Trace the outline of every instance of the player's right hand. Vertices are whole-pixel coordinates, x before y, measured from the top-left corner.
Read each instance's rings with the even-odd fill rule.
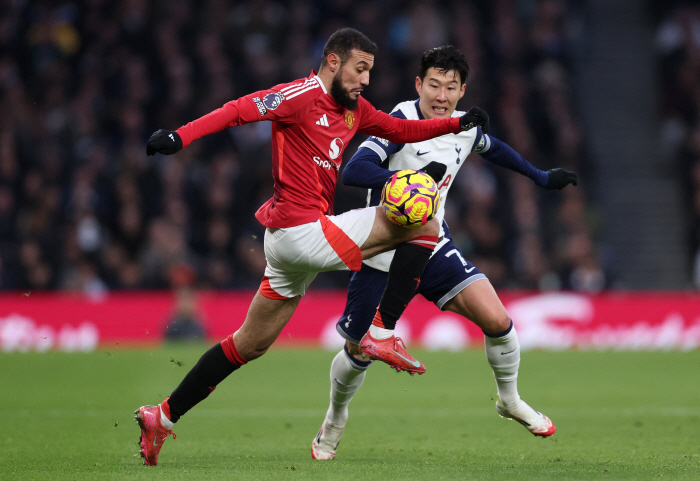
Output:
[[[490,129],[489,117],[486,111],[478,107],[473,107],[460,117],[459,126],[464,131],[470,130],[480,124],[484,133],[488,133]]]
[[[174,154],[175,153],[182,149],[182,142],[181,138],[177,132],[161,129],[151,135],[147,144],[147,155],[151,156],[157,153],[168,155]]]
[[[438,184],[443,178],[446,172],[447,166],[439,162],[433,161],[418,170],[427,174]]]
[[[553,190],[555,189],[560,190],[570,184],[577,186],[577,173],[568,171],[562,168],[555,168],[547,171],[548,177],[548,181],[545,187],[548,189]]]

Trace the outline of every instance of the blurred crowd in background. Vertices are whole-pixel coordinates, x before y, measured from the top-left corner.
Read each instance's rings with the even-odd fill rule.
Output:
[[[364,32],[380,46],[369,88],[362,94],[379,109],[389,112],[397,102],[418,97],[413,85],[422,51],[449,43],[461,48],[470,63],[470,74],[460,110],[477,104],[490,112],[493,135],[509,144],[542,171],[559,166],[579,173],[579,186],[553,192],[538,188],[531,180],[471,155],[452,188],[446,219],[457,244],[497,287],[597,291],[609,286],[613,278],[599,237],[599,221],[588,186],[593,180],[585,150],[585,133],[574,103],[572,65],[576,12],[565,0],[388,1],[338,0],[254,0],[238,2],[219,0],[90,0],[69,2],[14,0],[0,4],[0,289],[62,289],[98,293],[116,289],[165,288],[184,285],[210,289],[257,288],[264,270],[263,231],[253,214],[272,195],[270,125],[264,122],[237,127],[198,141],[174,156],[145,156],[146,139],[158,128],[174,129],[240,96],[308,75],[319,67],[323,45],[333,31],[349,25]],[[678,88],[668,104],[668,118],[684,125],[684,161],[692,174],[696,226],[700,217],[700,132],[697,121],[684,114],[688,97],[700,102],[697,24],[693,35],[678,34],[671,41],[660,33],[662,53],[681,73],[668,81]],[[363,206],[366,196],[362,189],[338,186],[335,213]],[[312,288],[346,288],[348,273],[323,273]],[[681,13],[668,20],[684,33],[689,18]],[[345,151],[346,162],[364,138],[359,135]]]
[[[700,6],[695,2],[680,2],[663,17],[658,27],[656,40],[659,62],[659,72],[662,96],[661,102],[661,132],[662,152],[668,164],[679,170],[684,183],[685,205],[688,216],[689,233],[688,246],[693,258],[693,266],[692,279],[695,286],[700,288]]]

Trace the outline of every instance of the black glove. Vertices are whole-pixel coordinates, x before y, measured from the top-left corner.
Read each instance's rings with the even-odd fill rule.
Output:
[[[548,189],[554,189],[561,190],[569,184],[574,184],[572,185],[577,186],[577,173],[568,171],[562,168],[555,168],[547,171],[549,176],[548,181],[546,187]]]
[[[168,155],[173,154],[181,150],[183,146],[181,138],[177,132],[161,129],[151,135],[147,144],[147,155],[151,156],[157,153]]]
[[[486,111],[478,107],[472,107],[470,110],[460,117],[459,126],[464,131],[470,130],[480,124],[484,133],[488,133],[490,129],[489,117]]]
[[[431,177],[438,184],[443,178],[446,172],[447,166],[439,162],[433,161],[418,170],[425,173]]]

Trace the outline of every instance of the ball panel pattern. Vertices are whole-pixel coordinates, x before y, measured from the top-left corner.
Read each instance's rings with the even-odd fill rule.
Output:
[[[388,218],[393,222],[404,227],[412,228],[424,225],[432,219],[439,209],[441,199],[438,187],[432,178],[424,173],[409,169],[396,172],[383,188],[381,205]]]

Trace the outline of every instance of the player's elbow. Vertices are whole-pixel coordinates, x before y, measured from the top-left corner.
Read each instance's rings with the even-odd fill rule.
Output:
[[[358,186],[359,179],[354,166],[350,162],[343,171],[341,176],[343,184],[347,186]]]

